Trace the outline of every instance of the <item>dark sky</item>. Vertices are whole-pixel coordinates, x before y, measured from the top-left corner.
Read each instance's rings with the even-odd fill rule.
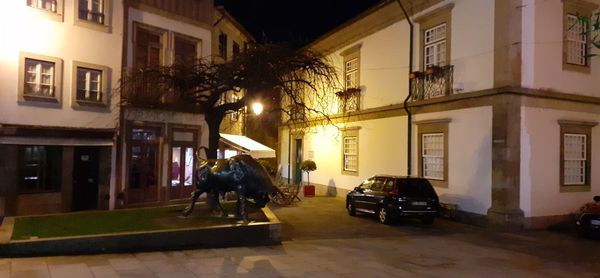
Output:
[[[337,26],[361,13],[382,0],[215,0],[215,5],[222,5],[260,42],[289,42],[299,46],[303,46]]]

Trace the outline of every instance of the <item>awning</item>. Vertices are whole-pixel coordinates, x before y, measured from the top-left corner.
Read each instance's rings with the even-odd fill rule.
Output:
[[[276,157],[275,150],[272,149],[264,145],[245,136],[228,134],[220,133],[221,138],[220,141],[237,149],[244,153],[248,154],[255,158],[272,158]]]
[[[0,136],[0,144],[19,145],[42,145],[65,146],[113,146],[113,141],[109,139],[97,138],[99,139],[89,138],[71,138],[49,137],[22,137]]]

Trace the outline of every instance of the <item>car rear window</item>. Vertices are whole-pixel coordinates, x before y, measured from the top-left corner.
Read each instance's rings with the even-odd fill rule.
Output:
[[[427,179],[399,179],[397,183],[399,194],[400,196],[411,197],[432,197],[436,195],[435,191]]]

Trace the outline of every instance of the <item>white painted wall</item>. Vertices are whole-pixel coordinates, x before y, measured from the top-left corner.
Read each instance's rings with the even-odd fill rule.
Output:
[[[564,215],[575,211],[585,203],[590,202],[594,195],[599,195],[600,189],[600,163],[594,159],[600,156],[600,126],[592,127],[592,147],[591,192],[560,192],[560,127],[557,120],[567,120],[600,122],[600,115],[596,113],[588,113],[529,107],[521,107],[521,196],[520,205],[526,217]]]
[[[310,182],[347,189],[353,189],[365,179],[376,174],[406,175],[406,117],[393,117],[345,124],[337,127],[332,125],[315,127],[305,134],[303,141],[303,160],[310,159],[311,152],[318,169],[310,173]],[[349,127],[360,127],[359,134],[359,170],[357,176],[347,175],[342,175],[342,133],[338,128]],[[281,143],[280,163],[283,177],[288,177],[288,132],[284,130],[280,139]],[[306,181],[306,173],[302,179]]]
[[[114,89],[120,77],[122,44],[123,12],[121,0],[112,0],[111,28],[112,32],[108,33],[74,25],[74,0],[64,0],[64,21],[60,22],[44,16],[46,12],[26,6],[24,1],[0,1],[0,124],[15,124],[47,126],[100,128],[114,128],[118,119],[116,101],[111,102],[111,111],[73,109],[71,105],[71,95],[72,65],[73,61],[77,61],[108,66],[112,71],[110,88]],[[63,60],[62,91],[62,107],[54,108],[18,104],[18,85],[19,55],[20,51],[61,58]]]
[[[600,85],[600,74],[597,69],[600,65],[600,60],[596,57],[591,57],[591,73],[583,73],[562,69],[563,42],[563,0],[524,0],[522,9],[523,13],[522,52],[522,86],[537,89],[547,89],[561,92],[600,97],[600,93],[597,89]],[[591,0],[587,2],[600,4],[599,0]],[[597,49],[593,49],[592,53],[600,54]]]
[[[414,121],[445,119],[451,119],[448,128],[448,188],[435,187],[441,202],[457,204],[460,210],[485,215],[491,205],[492,161],[492,106],[481,107],[415,115]],[[414,173],[418,168],[418,127],[414,124],[414,144],[413,149]]]
[[[453,88],[461,90],[455,93],[475,91],[493,88],[494,60],[494,0],[454,0],[452,1],[445,1],[422,12],[416,15],[428,14],[428,12],[444,6],[450,3],[454,3],[451,16],[452,27],[451,30],[451,47],[450,64],[454,65],[454,81]],[[418,58],[422,50],[420,47],[420,32],[416,31],[415,48],[416,65],[422,66],[422,62]],[[419,25],[415,24],[418,31]],[[408,24],[403,21],[402,24]]]
[[[338,70],[341,82],[343,78],[343,58],[340,53],[353,46],[360,44],[360,79],[362,110],[366,109],[402,103],[408,94],[409,38],[409,24],[403,20],[367,36],[348,43],[327,57]],[[457,0],[455,1],[445,1],[422,12],[415,15],[417,17],[453,2],[455,6],[452,10],[451,51],[451,59],[450,63],[454,65],[454,87],[466,92],[493,88],[494,26],[494,0]],[[419,59],[421,51],[419,25],[415,23],[414,52],[414,70],[420,70],[422,63]],[[333,113],[337,112],[338,103],[335,97],[329,111]]]

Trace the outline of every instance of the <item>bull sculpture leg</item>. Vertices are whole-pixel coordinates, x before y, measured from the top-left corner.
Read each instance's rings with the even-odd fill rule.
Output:
[[[245,187],[243,184],[239,184],[236,189],[238,193],[238,198],[236,206],[236,216],[237,218],[241,218],[244,222],[248,222],[248,214],[246,210],[246,197],[244,193],[245,191]]]
[[[200,190],[195,190],[192,194],[191,201],[189,205],[183,210],[182,215],[186,217],[190,215],[193,210],[194,206],[196,202],[199,197],[203,192],[199,191]]]

